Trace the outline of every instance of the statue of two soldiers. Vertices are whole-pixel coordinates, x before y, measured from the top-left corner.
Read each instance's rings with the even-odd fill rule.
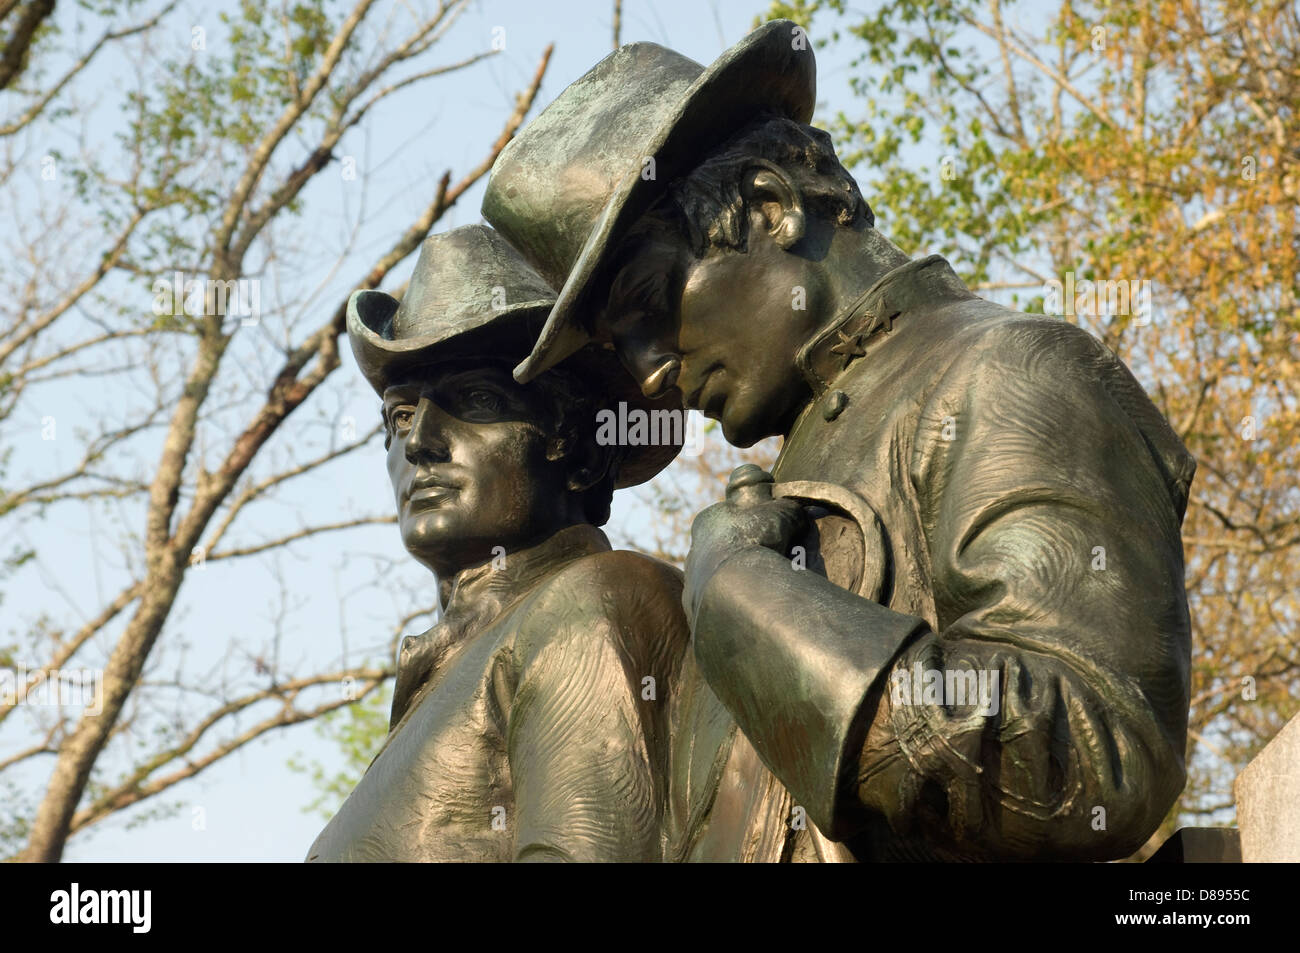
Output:
[[[1129,855],[1155,830],[1183,787],[1191,647],[1180,534],[1194,462],[1130,373],[1097,339],[1067,322],[1013,312],[973,295],[940,256],[911,259],[874,228],[874,215],[822,131],[811,127],[816,67],[806,35],[786,20],[759,27],[708,68],[652,43],[623,46],[570,86],[507,147],[494,167],[482,208],[488,223],[428,238],[404,299],[358,291],[347,324],[360,370],[382,398],[389,464],[405,546],[437,575],[444,612],[435,628],[402,644],[389,738],[362,780],[311,849],[309,860],[683,860],[1108,859]],[[601,530],[614,489],[647,481],[673,458],[675,445],[612,445],[596,431],[599,411],[617,407],[703,411],[737,447],[779,434],[783,447],[770,475],[750,465],[734,472],[724,499],[696,516],[684,574],[637,553],[613,551]]]

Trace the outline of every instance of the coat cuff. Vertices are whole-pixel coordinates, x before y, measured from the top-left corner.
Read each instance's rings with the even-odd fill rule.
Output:
[[[791,562],[772,550],[752,548],[726,559],[703,588],[694,627],[695,653],[702,673],[762,759],[821,831],[836,840],[848,836],[862,819],[844,800],[855,799],[858,763],[869,716],[864,710],[902,647],[929,627],[922,619],[897,613],[840,588],[814,572],[794,569]]]

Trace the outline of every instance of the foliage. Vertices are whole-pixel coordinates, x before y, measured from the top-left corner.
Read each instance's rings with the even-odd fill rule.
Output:
[[[1221,823],[1232,818],[1231,780],[1250,757],[1300,708],[1300,669],[1296,593],[1300,588],[1300,451],[1295,383],[1300,378],[1296,208],[1300,178],[1300,22],[1293,2],[1142,3],[885,0],[865,15],[836,0],[773,3],[769,14],[798,20],[824,48],[853,52],[852,88],[861,104],[860,114],[841,113],[828,122],[887,235],[911,253],[942,252],[976,289],[1028,311],[1043,311],[1050,280],[1150,281],[1153,305],[1149,313],[1103,309],[1073,316],[1127,361],[1199,463],[1184,531],[1194,642],[1187,789],[1160,836],[1181,823]]]
[[[343,800],[353,791],[378,751],[388,731],[391,686],[387,683],[383,689],[347,708],[327,714],[317,721],[315,729],[319,735],[335,744],[344,757],[344,766],[332,772],[318,761],[304,762],[300,756],[290,761],[290,767],[297,772],[307,774],[320,795],[302,809],[306,813],[315,813],[327,820],[333,817]]]
[[[245,0],[199,18],[173,0],[97,3],[30,0],[0,5],[0,86],[8,86],[0,128],[0,180],[8,266],[0,275],[0,537],[7,541],[0,578],[14,587],[38,577],[65,599],[58,612],[6,618],[3,659],[24,661],[31,684],[64,667],[93,668],[102,678],[102,709],[0,705],[0,726],[25,738],[0,754],[0,783],[24,793],[0,821],[0,851],[8,855],[25,838],[24,859],[58,860],[69,837],[129,808],[138,821],[174,811],[159,796],[257,738],[365,699],[391,675],[391,666],[348,665],[346,648],[336,669],[304,667],[281,653],[284,608],[257,632],[236,634],[214,671],[187,666],[186,607],[219,621],[225,610],[219,588],[187,605],[180,598],[185,581],[210,566],[261,556],[274,583],[278,556],[306,538],[392,521],[391,513],[295,514],[293,489],[377,436],[330,411],[331,374],[339,367],[347,291],[378,287],[483,175],[530,111],[550,57],[546,49],[528,86],[502,111],[500,131],[474,166],[417,184],[387,181],[387,202],[401,199],[402,228],[367,235],[366,189],[384,178],[341,162],[379,106],[417,89],[427,97],[437,77],[470,69],[494,50],[442,59],[440,46],[470,0],[388,3],[371,0]],[[95,526],[97,519],[111,528],[89,540],[94,578],[81,606],[58,585],[68,559],[49,542],[67,522]],[[329,201],[321,185],[326,169],[358,196],[338,217],[343,237],[327,246],[302,223]],[[177,272],[199,289],[194,306],[158,306],[158,295]],[[32,453],[33,419],[46,449],[73,447],[73,466],[55,452]],[[45,791],[31,808],[32,777],[47,764]]]

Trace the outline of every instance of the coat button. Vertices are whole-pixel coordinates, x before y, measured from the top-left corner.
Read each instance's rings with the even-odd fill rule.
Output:
[[[823,416],[826,421],[833,421],[842,413],[848,402],[848,396],[841,390],[833,390],[826,395],[823,402]]]

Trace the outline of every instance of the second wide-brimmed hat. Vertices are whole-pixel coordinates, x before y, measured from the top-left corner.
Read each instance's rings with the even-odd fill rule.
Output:
[[[358,290],[348,299],[347,332],[361,373],[380,396],[393,380],[410,369],[447,359],[464,358],[504,359],[514,363],[527,355],[555,301],[554,291],[502,236],[484,225],[470,225],[428,237],[422,244],[413,275],[401,300],[382,291]],[[570,355],[560,368],[581,378],[596,393],[600,405],[619,414],[619,404],[624,401],[627,412],[675,409],[680,413],[680,396],[675,393],[659,401],[647,400],[610,348],[592,344]],[[678,442],[627,446],[614,486],[627,487],[647,481],[665,467],[682,448]]]
[[[806,123],[812,118],[816,90],[814,53],[805,32],[789,20],[773,20],[759,27],[706,68],[681,54],[649,42],[622,46],[568,87],[504,149],[493,167],[482,206],[483,214],[560,293],[529,357],[516,368],[515,377],[525,382],[588,343],[596,304],[590,294],[620,239],[672,180],[689,172],[708,152],[755,119],[768,114]]]

